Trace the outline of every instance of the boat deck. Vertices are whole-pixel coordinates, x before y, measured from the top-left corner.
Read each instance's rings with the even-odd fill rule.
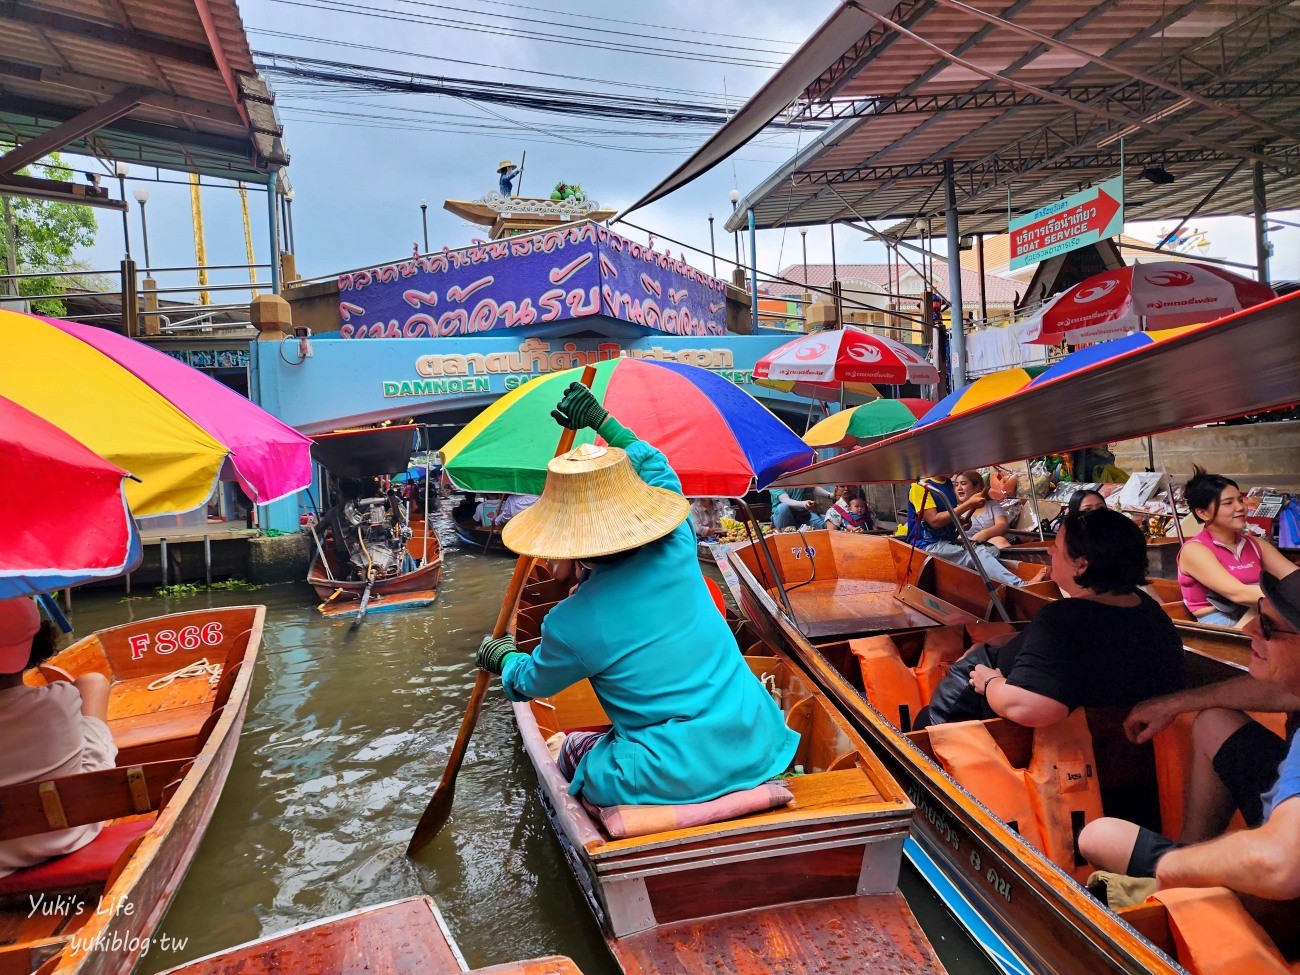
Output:
[[[900,893],[829,898],[664,925],[611,942],[611,948],[626,975],[716,975],[800,975],[813,971],[822,975],[860,975],[867,972],[943,973],[944,969]]]
[[[879,581],[842,578],[831,578],[811,582],[801,587],[788,590],[787,594],[801,631],[810,638],[838,637],[870,631],[918,628],[937,625],[935,620],[905,604],[897,598],[898,586],[892,581]]]

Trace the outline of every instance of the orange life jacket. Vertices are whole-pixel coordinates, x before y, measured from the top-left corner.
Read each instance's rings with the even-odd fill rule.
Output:
[[[1225,887],[1196,889],[1178,888],[1158,891],[1150,899],[1163,903],[1168,912],[1170,928],[1176,945],[1179,963],[1193,975],[1291,975],[1292,970],[1262,927],[1248,914],[1236,895]]]
[[[1026,769],[1015,768],[983,722],[973,721],[936,725],[928,729],[930,743],[941,765],[956,781],[1062,869],[1082,879],[1091,870],[1077,853],[1077,836],[1085,824],[1103,815],[1095,761],[1085,713],[1078,709],[1061,722],[1034,731],[1032,755]]]
[[[1004,624],[980,624],[967,627],[956,626],[936,627],[924,631],[924,643],[917,666],[910,669],[902,659],[896,643],[888,636],[855,639],[849,642],[850,649],[858,658],[866,697],[871,704],[900,729],[909,730],[919,710],[927,703],[953,663],[962,657],[971,640],[978,642],[1002,632],[1014,632],[1014,628]]]

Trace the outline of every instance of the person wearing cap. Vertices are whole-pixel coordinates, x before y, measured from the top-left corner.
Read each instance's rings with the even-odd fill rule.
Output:
[[[788,769],[800,737],[786,727],[782,712],[747,665],[726,622],[711,598],[697,563],[696,542],[679,480],[662,453],[613,419],[584,386],[571,384],[553,416],[565,427],[596,430],[608,446],[585,445],[551,460],[541,500],[506,524],[502,542],[521,555],[556,560],[575,560],[591,572],[580,587],[546,614],[539,645],[529,654],[517,651],[512,637],[484,638],[476,658],[478,666],[500,675],[506,696],[517,702],[553,695],[586,677],[611,721],[611,731],[569,734],[558,754],[559,769],[571,780],[570,792],[596,805],[697,803],[754,787]]]
[[[1249,828],[1183,846],[1150,830],[1122,820],[1103,818],[1086,825],[1079,838],[1080,851],[1096,868],[1134,876],[1155,877],[1161,887],[1227,887],[1239,893],[1272,900],[1300,899],[1300,800],[1300,746],[1293,736],[1272,776],[1272,785],[1260,798],[1260,819]],[[1243,688],[1230,688],[1239,681],[1226,682],[1227,692],[1246,703],[1271,703],[1271,693],[1281,691],[1283,704],[1300,697],[1300,571],[1293,571],[1280,579],[1265,572],[1261,577],[1262,599],[1257,603],[1258,616],[1243,628],[1251,640],[1250,679],[1259,682],[1261,692],[1247,702]],[[1188,790],[1215,788],[1202,771],[1199,783],[1192,774]]]
[[[503,160],[499,165],[497,171],[499,175],[499,191],[502,196],[509,197],[514,194],[514,182],[522,171],[509,160]]]
[[[114,767],[117,750],[106,722],[111,682],[100,673],[88,673],[71,682],[59,680],[42,687],[23,684],[23,671],[46,660],[56,649],[57,632],[52,623],[42,622],[32,598],[0,599],[0,743],[0,786],[39,781]],[[100,833],[102,823],[0,841],[0,877],[84,847]]]

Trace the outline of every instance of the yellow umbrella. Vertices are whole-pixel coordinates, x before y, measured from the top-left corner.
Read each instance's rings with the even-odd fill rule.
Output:
[[[0,394],[52,423],[101,456],[141,479],[127,482],[126,494],[133,514],[143,516],[184,512],[202,506],[211,494],[229,450],[133,374],[91,346],[38,319],[0,309],[0,328],[6,351],[0,358]]]

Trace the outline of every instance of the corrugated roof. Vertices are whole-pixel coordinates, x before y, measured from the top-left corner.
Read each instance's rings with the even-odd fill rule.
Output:
[[[1253,213],[1250,164],[1260,161],[1270,209],[1300,207],[1300,132],[1292,121],[1300,111],[1300,83],[1293,70],[1300,57],[1300,6],[1291,3],[1202,0],[1066,3],[1059,0],[1009,0],[976,6],[955,0],[853,0],[854,24],[843,6],[708,144],[708,159],[698,153],[641,202],[653,199],[752,139],[754,116],[772,117],[793,103],[807,118],[840,120],[743,199],[726,229],[739,227],[752,207],[759,227],[813,225],[845,220],[904,221],[943,211],[944,167],[951,166],[963,232],[1005,232],[1009,189],[1015,211],[1028,212],[1117,173],[1122,141],[1129,219],[1181,219],[1222,179],[1225,185],[1200,209],[1200,216]],[[806,83],[809,56],[838,42],[817,79]],[[1159,187],[1137,178],[1145,167],[1163,167],[1177,179]]]
[[[288,165],[288,158],[270,92],[255,70],[236,0],[13,0],[0,3],[0,139],[21,144],[116,97],[129,99],[132,91],[143,96],[126,111],[67,144],[66,149],[77,153],[232,178],[264,180],[268,171]]]

